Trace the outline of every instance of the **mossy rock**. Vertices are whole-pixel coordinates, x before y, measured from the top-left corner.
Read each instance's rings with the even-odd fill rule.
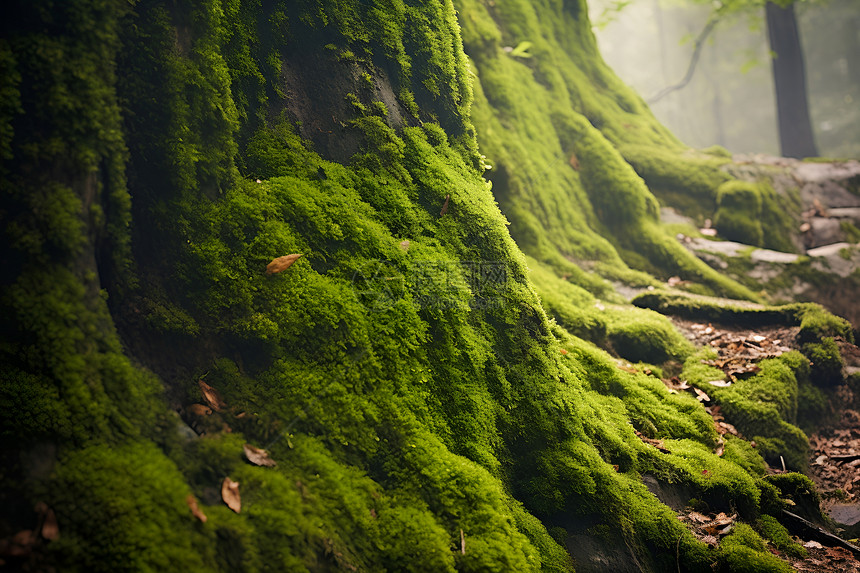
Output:
[[[727,239],[751,245],[762,246],[764,237],[761,223],[762,203],[762,198],[756,185],[740,181],[729,181],[719,186],[716,196],[717,208],[714,217],[714,224],[721,236]]]

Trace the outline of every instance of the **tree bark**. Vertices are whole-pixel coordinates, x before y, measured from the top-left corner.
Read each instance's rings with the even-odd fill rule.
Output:
[[[800,41],[798,27],[793,3],[783,7],[769,1],[765,7],[770,48],[773,53],[772,66],[777,105],[778,127],[782,156],[800,158],[818,156],[810,119],[804,61]]]

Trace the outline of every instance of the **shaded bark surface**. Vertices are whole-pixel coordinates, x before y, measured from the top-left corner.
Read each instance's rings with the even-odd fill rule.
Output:
[[[804,60],[801,48],[797,22],[793,4],[783,7],[769,1],[766,5],[766,15],[770,50],[775,55],[772,59],[772,66],[777,105],[778,129],[782,156],[798,158],[818,156],[810,120]]]

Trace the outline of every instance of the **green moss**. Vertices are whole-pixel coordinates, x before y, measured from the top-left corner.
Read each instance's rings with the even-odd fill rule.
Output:
[[[639,294],[630,302],[639,307],[702,321],[718,323],[731,323],[754,327],[758,325],[779,324],[800,326],[800,342],[812,342],[828,336],[832,337],[840,336],[849,341],[853,341],[853,331],[849,322],[826,311],[821,305],[813,303],[796,303],[776,306],[768,305],[751,305],[743,302],[667,291],[656,291]]]
[[[860,230],[852,222],[848,221],[840,221],[840,229],[845,236],[847,241],[853,243],[860,243]]]
[[[762,209],[762,200],[758,189],[754,184],[738,181],[731,181],[723,184],[718,188],[716,197],[717,207],[714,218],[714,224],[721,235],[727,239],[751,245],[762,246],[764,237],[761,221]]]
[[[802,559],[806,558],[808,553],[804,547],[792,539],[786,528],[779,523],[775,518],[769,515],[764,515],[757,521],[756,526],[758,530],[764,538],[772,542],[775,547],[787,555],[791,557]]]
[[[737,523],[731,533],[720,542],[720,558],[731,571],[755,573],[788,573],[793,570],[789,564],[769,553],[763,540],[750,526],[744,523]]]
[[[177,566],[190,571],[206,571],[214,564],[211,549],[206,549],[212,529],[195,522],[185,501],[189,489],[177,469],[151,444],[130,443],[118,447],[95,446],[65,455],[53,473],[47,500],[57,513],[58,521],[63,524],[62,536],[48,548],[66,570],[114,571],[120,569],[153,570]],[[165,535],[172,540],[164,544]]]
[[[710,155],[721,158],[732,159],[733,154],[725,148],[719,145],[715,145],[702,149],[701,152]]]
[[[491,7],[474,2],[449,2],[371,4],[358,2],[172,4],[153,0],[130,6],[75,1],[50,12],[30,5],[0,45],[5,84],[0,92],[3,222],[0,350],[3,445],[19,455],[46,441],[58,447],[53,471],[36,474],[19,462],[3,472],[24,504],[46,499],[58,514],[62,533],[46,559],[59,569],[307,570],[570,571],[570,558],[545,526],[562,514],[594,521],[593,535],[622,544],[653,570],[708,568],[714,557],[639,480],[645,472],[685,484],[710,505],[755,514],[762,490],[747,473],[759,468],[752,453],[731,443],[719,459],[712,419],[694,397],[672,393],[654,376],[620,370],[614,357],[565,330],[602,342],[605,333],[621,356],[655,362],[693,352],[667,320],[651,312],[596,306],[622,300],[608,280],[645,287],[658,281],[632,266],[686,276],[708,290],[754,299],[753,293],[704,266],[657,225],[657,199],[619,149],[628,144],[656,150],[666,180],[711,186],[716,162],[700,158],[673,165],[684,149],[599,60],[582,4],[510,1]],[[343,158],[334,162],[316,121],[331,109],[303,110],[295,58],[320,53],[312,71],[333,80]],[[191,405],[204,402],[201,378],[221,395],[227,406],[196,421]],[[243,507],[238,515],[222,505],[218,491],[225,476],[239,481]],[[267,448],[277,467],[254,467],[241,456],[246,441]],[[267,263],[290,252],[303,256],[285,272],[266,275]],[[491,161],[492,190],[484,180],[473,117]],[[161,398],[161,385],[189,424],[208,432],[194,438]],[[531,40],[530,58],[509,58],[501,47]],[[645,444],[634,431],[666,441],[670,455]],[[369,103],[370,82],[398,100]],[[209,521],[196,521],[186,503],[192,493]],[[133,367],[132,357],[162,378]],[[536,259],[526,260],[511,235]],[[685,181],[704,165],[704,178]],[[472,60],[462,51],[460,25]]]
[[[811,369],[810,376],[813,383],[820,386],[829,386],[841,383],[844,379],[842,371],[844,364],[838,346],[832,337],[823,337],[820,342],[810,342],[803,345],[803,352],[811,362]]]
[[[781,499],[786,499],[792,501],[789,510],[802,516],[814,522],[820,522],[822,518],[819,495],[812,480],[805,475],[794,472],[769,475],[763,479],[777,488]]]
[[[802,469],[807,466],[808,442],[804,433],[794,425],[797,421],[798,383],[790,364],[792,357],[790,353],[777,359],[759,362],[760,371],[749,379],[737,381],[727,388],[713,388],[710,392],[721,407],[727,419],[742,433],[756,442],[758,450],[767,462],[774,466],[779,467],[783,458],[787,467]]]
[[[716,204],[718,187],[731,178],[718,168],[727,162],[726,158],[703,157],[679,153],[675,151],[647,146],[626,145],[620,148],[621,152],[664,204],[670,204],[677,207],[687,215],[703,219],[710,216]]]
[[[627,309],[613,308],[607,312],[609,321],[607,336],[614,350],[621,356],[634,362],[646,362],[659,364],[669,360],[684,361],[693,351],[693,347],[674,327],[670,321],[656,312]]]
[[[739,466],[753,476],[763,476],[766,471],[766,464],[760,453],[756,448],[752,447],[748,441],[727,434],[723,436],[725,441],[724,448],[724,458]]]

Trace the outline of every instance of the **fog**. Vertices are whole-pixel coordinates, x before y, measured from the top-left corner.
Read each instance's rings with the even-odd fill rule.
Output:
[[[684,87],[650,104],[654,114],[686,144],[700,148],[720,144],[735,153],[756,153],[779,154],[775,98],[764,10],[750,14],[739,15],[720,21],[704,44],[691,81]],[[797,2],[796,9],[806,70],[813,131],[820,155],[835,158],[860,158],[860,2],[856,0],[831,0],[827,2]],[[590,15],[601,52],[609,65],[647,101],[667,87],[679,83],[687,72],[696,38],[707,24],[710,7],[681,0],[632,0],[628,5],[617,1],[595,0],[590,3]]]

